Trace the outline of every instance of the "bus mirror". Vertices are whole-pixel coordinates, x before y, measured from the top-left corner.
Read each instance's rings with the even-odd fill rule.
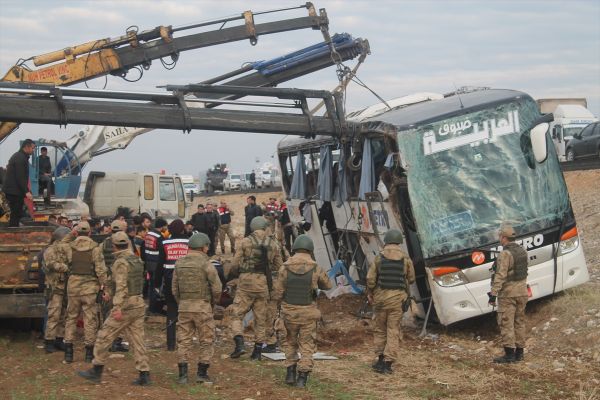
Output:
[[[537,125],[531,129],[530,134],[532,149],[535,158],[538,163],[544,162],[547,158],[547,152],[546,133],[550,124],[544,122]]]

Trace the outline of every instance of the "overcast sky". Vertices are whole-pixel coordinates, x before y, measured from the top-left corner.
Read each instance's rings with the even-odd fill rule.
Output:
[[[591,111],[600,116],[600,1],[348,1],[323,0],[314,2],[317,8],[326,8],[330,21],[330,33],[347,32],[369,40],[372,52],[358,72],[359,77],[383,98],[388,99],[422,91],[445,93],[461,86],[484,86],[522,90],[535,98],[560,97],[586,97]],[[297,5],[302,1],[104,1],[0,0],[0,71],[7,71],[17,60],[97,39],[122,35],[128,26],[137,25],[142,31],[160,25],[180,25],[237,14],[245,10],[260,11]],[[139,137],[124,151],[117,151],[95,158],[85,170],[126,171],[158,171],[164,168],[168,173],[195,174],[217,162],[227,162],[234,171],[252,170],[258,157],[262,162],[271,160],[281,136],[240,133],[194,131],[188,135],[175,131],[157,130]],[[112,76],[107,79],[107,89],[157,91],[156,85],[194,83],[237,69],[243,62],[272,58],[321,41],[319,31],[304,30],[260,37],[255,47],[245,41],[181,53],[176,69],[167,72],[157,60],[138,83],[129,83]],[[56,126],[25,124],[0,146],[0,164],[4,164],[23,138],[67,139],[82,127],[73,125],[60,129]],[[283,86],[331,90],[338,83],[334,68],[328,69],[293,81]],[[348,90],[347,107],[349,111],[379,102],[372,94],[353,84]],[[280,19],[306,15],[304,9],[274,17]],[[89,87],[102,88],[106,80],[102,77],[89,82]],[[257,24],[275,18],[256,17]]]

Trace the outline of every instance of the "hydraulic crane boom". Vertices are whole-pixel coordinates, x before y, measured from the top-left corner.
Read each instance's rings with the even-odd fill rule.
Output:
[[[212,79],[206,80],[202,83],[217,83],[233,86],[262,87],[274,86],[297,77],[306,75],[334,64],[329,43],[323,42],[270,60],[250,63],[244,67]],[[125,149],[138,136],[153,130],[149,128],[133,128],[110,126],[88,126],[84,129],[65,141],[79,161],[75,168],[82,168],[94,157],[114,150]],[[368,41],[363,39],[354,39],[348,34],[336,34],[331,37],[337,59],[343,62],[359,56],[358,64],[363,62],[370,50]],[[196,93],[187,95],[186,98],[193,99],[197,97],[208,99],[214,98],[224,100],[232,100],[241,97],[237,95],[218,93]],[[205,103],[204,107],[209,109],[222,103]],[[198,103],[189,103],[192,107]]]
[[[326,42],[330,42],[327,13],[323,8],[317,13],[312,3],[308,2],[296,8],[307,8],[308,16],[258,24],[254,23],[254,15],[283,11],[277,10],[254,13],[247,11],[238,16],[180,27],[162,26],[141,33],[131,30],[124,35],[116,38],[102,39],[22,60],[10,69],[1,81],[32,83],[44,83],[59,86],[66,86],[109,74],[124,77],[130,69],[137,67],[140,73],[149,68],[152,60],[159,59],[170,68],[179,59],[179,52],[247,39],[254,45],[260,35],[310,28],[321,31]],[[175,32],[209,26],[220,24],[219,29],[178,37],[173,36]],[[0,143],[4,140],[18,125],[5,119],[0,125]],[[24,65],[27,60],[33,60],[35,65],[44,67],[33,70]],[[231,27],[224,27],[228,22],[243,20],[244,24]],[[171,56],[172,61],[167,63],[161,59]]]

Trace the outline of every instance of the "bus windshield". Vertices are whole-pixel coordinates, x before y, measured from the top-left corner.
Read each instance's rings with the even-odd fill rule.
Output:
[[[398,140],[401,156],[407,166],[408,185],[411,204],[424,257],[429,258],[498,242],[498,227],[505,221],[512,223],[520,236],[532,232],[559,225],[569,206],[568,194],[553,146],[548,145],[548,159],[542,164],[536,164],[530,149],[530,143],[523,134],[531,128],[531,124],[539,115],[535,102],[528,97],[462,115],[416,126],[409,130],[399,132]]]

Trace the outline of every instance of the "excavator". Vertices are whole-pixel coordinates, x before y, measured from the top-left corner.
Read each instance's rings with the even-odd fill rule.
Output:
[[[171,69],[175,67],[181,52],[237,41],[248,39],[252,45],[256,44],[260,35],[264,35],[310,28],[321,32],[326,43],[331,41],[328,29],[329,20],[325,9],[316,10],[312,3],[308,2],[299,6],[258,12],[246,11],[238,15],[178,27],[162,26],[140,32],[134,27],[129,28],[124,35],[111,38],[98,39],[56,51],[19,60],[0,81],[39,84],[50,84],[56,86],[67,86],[110,74],[132,81],[140,80],[144,71],[149,69],[153,60],[160,60],[164,68]],[[254,17],[302,8],[308,11],[307,16],[255,24]],[[18,127],[18,122],[0,121],[0,144]],[[213,25],[218,28],[182,36],[176,36],[177,33],[191,30],[207,29]],[[134,79],[127,76],[131,70],[137,70],[138,76]],[[30,60],[37,68],[30,68],[27,64]]]

